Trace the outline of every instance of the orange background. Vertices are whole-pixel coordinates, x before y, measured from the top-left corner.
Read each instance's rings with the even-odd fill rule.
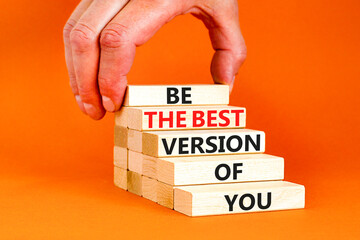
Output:
[[[248,57],[238,76],[230,104],[247,107],[248,112],[248,127],[265,131],[267,135],[267,153],[286,157],[285,179],[306,185],[306,210],[301,210],[195,218],[191,218],[114,187],[112,178],[113,114],[108,114],[102,121],[93,121],[80,112],[70,90],[65,64],[62,41],[62,27],[76,4],[75,0],[42,1],[37,0],[1,1],[0,30],[1,115],[0,154],[0,239],[124,239],[138,237],[144,239],[186,239],[196,237],[211,239],[259,238],[276,239],[360,239],[359,133],[360,53],[360,4],[359,0],[325,1],[260,1],[240,0],[239,4],[241,26],[248,48]],[[204,25],[192,16],[179,16],[164,27],[145,45],[139,48],[129,79],[130,84],[166,84],[211,83],[209,67],[213,52]]]

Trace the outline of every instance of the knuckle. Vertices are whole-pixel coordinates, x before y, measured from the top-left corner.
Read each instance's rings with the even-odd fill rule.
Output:
[[[95,43],[96,37],[95,31],[90,28],[85,24],[79,23],[75,25],[75,27],[71,30],[70,37],[70,41],[72,48],[76,51],[85,51],[87,50]]]
[[[124,42],[128,42],[129,40],[129,35],[126,27],[123,25],[116,23],[112,23],[106,28],[105,28],[101,34],[100,40],[100,44],[102,48],[117,48],[124,44]]]
[[[85,85],[79,85],[78,87],[77,85],[79,95],[80,95],[83,102],[87,103],[91,103],[96,102],[97,96],[96,92],[92,89]]]
[[[112,89],[115,85],[115,81],[112,80],[112,79],[99,76],[99,86],[101,90],[105,90],[108,91]]]
[[[101,95],[103,95],[117,99],[118,98],[120,97],[125,90],[127,86],[127,80],[125,76],[119,79],[110,78],[102,76],[99,76],[98,80],[100,92]]]
[[[72,19],[69,19],[66,23],[63,29],[63,36],[65,40],[69,40],[70,38],[70,34],[72,30],[76,24],[76,21]]]
[[[247,50],[246,46],[241,46],[237,48],[236,49],[234,52],[234,56],[236,60],[236,61],[241,63],[241,62],[245,61],[245,60],[247,56]]]

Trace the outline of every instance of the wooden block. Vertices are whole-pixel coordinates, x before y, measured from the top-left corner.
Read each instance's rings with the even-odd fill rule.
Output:
[[[143,142],[143,153],[150,156],[159,157],[179,156],[200,155],[225,154],[250,153],[260,153],[265,151],[265,132],[247,129],[222,129],[220,130],[203,130],[181,131],[167,131],[147,132],[143,132],[142,140]]]
[[[199,185],[193,186],[175,187],[174,192],[174,209],[189,216],[199,216],[225,214],[263,211],[268,211],[305,208],[305,190],[304,186],[284,181],[270,181],[268,182],[234,183],[226,184]]]
[[[126,169],[128,168],[128,151],[127,149],[122,147],[114,146],[114,165],[121,168]]]
[[[157,177],[156,172],[156,168],[157,158],[145,155],[141,153],[136,152],[129,150],[128,152],[129,159],[128,157],[129,170],[133,171],[151,178],[156,179]]]
[[[143,197],[155,202],[157,202],[157,187],[158,181],[155,179],[150,178],[146,176],[142,176],[142,193]]]
[[[142,133],[138,131],[131,129],[129,129],[128,132],[128,140],[127,145],[128,143],[128,149],[138,152],[142,152]]]
[[[156,175],[159,181],[172,185],[185,185],[204,184],[215,183],[238,182],[277,180],[282,180],[284,177],[284,160],[283,158],[265,154],[238,154],[234,155],[199,156],[189,157],[157,158]],[[145,164],[144,169],[148,168]]]
[[[209,85],[128,85],[123,105],[128,106],[152,106],[175,105],[220,105],[229,103],[229,85],[219,85],[211,84]]]
[[[149,156],[142,154],[142,171],[143,175],[156,179],[157,179],[157,158],[155,157]]]
[[[143,154],[129,150],[128,155],[128,162],[129,170],[137,173],[142,175],[143,173]]]
[[[142,196],[142,178],[141,174],[135,173],[137,172],[128,171],[127,178],[127,185],[128,191],[137,195]]]
[[[122,189],[127,190],[127,172],[129,172],[125,169],[121,168],[115,166],[114,169],[114,184],[118,187]]]
[[[126,109],[122,107],[119,111],[115,112],[115,125],[120,126],[127,127],[128,123],[127,122],[128,118],[126,113],[127,113]]]
[[[129,147],[128,146],[127,141],[128,143],[128,129],[126,127],[118,126],[115,125],[114,130],[114,145],[117,146],[125,148]]]
[[[225,106],[185,106],[171,107],[167,106],[165,107],[123,107],[122,111],[126,112],[127,119],[127,126],[121,125],[128,128],[141,131],[183,129],[196,129],[241,128],[245,127],[246,115],[246,109],[241,107]],[[121,118],[125,117],[122,115],[118,115]],[[122,123],[125,121],[116,121]]]
[[[165,207],[172,209],[174,209],[174,186],[169,185],[158,181],[157,186],[157,203]]]

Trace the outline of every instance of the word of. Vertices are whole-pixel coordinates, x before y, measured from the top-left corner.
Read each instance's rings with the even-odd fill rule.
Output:
[[[230,177],[231,173],[231,169],[229,165],[225,164],[221,164],[217,166],[215,170],[215,176],[218,180],[223,181],[227,180]],[[234,171],[233,172],[233,180],[237,180],[237,175],[238,173],[242,173],[242,170],[238,169],[238,167],[243,166],[243,163],[234,163],[233,166]],[[221,169],[225,169],[226,173],[224,176],[220,176],[220,173]]]

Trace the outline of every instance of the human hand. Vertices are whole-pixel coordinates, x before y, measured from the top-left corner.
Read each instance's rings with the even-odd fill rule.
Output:
[[[215,53],[211,65],[211,73],[215,83],[228,84],[232,88],[237,72],[246,57],[246,47],[240,29],[238,17],[238,6],[236,0],[82,0],[72,14],[64,28],[65,56],[70,79],[70,85],[81,110],[94,119],[101,119],[107,111],[112,112],[118,110],[121,106],[127,83],[126,76],[130,70],[135,56],[135,49],[146,42],[166,23],[178,15],[189,13],[203,21],[208,30]]]

